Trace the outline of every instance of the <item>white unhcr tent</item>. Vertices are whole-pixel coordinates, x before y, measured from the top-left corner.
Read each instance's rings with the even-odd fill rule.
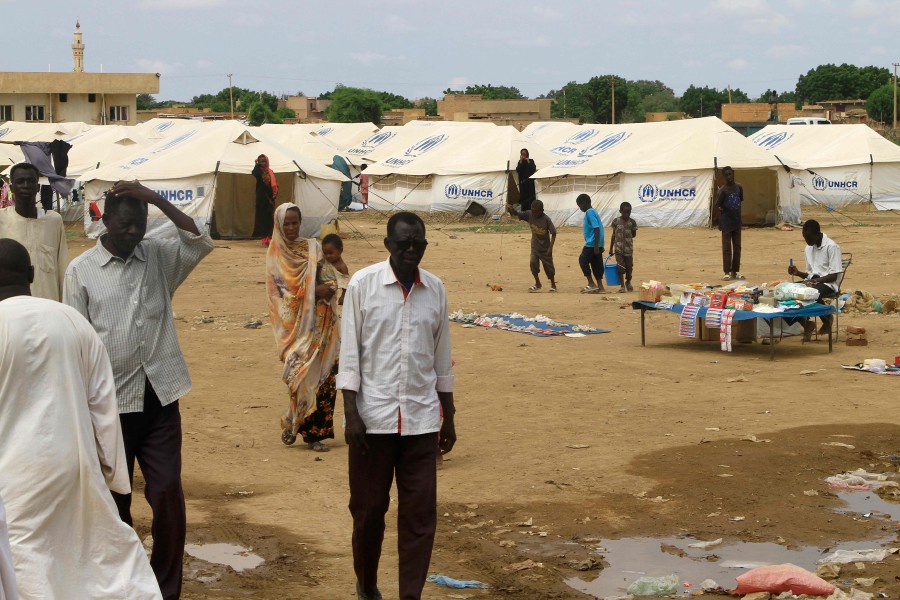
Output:
[[[879,210],[900,210],[900,147],[886,139],[866,125],[800,126],[774,125],[766,127],[751,137],[751,141],[774,155],[792,169],[790,176],[786,172],[779,179],[781,197],[793,197],[794,201],[804,205],[819,204],[832,207],[871,202]]]
[[[501,210],[509,198],[510,172],[514,174],[521,147],[529,147],[533,159],[539,164],[551,164],[550,154],[530,142],[514,127],[472,123],[458,123],[445,126],[406,125],[397,134],[397,143],[384,143],[391,153],[374,150],[364,157],[379,159],[366,170],[370,180],[369,205],[379,210],[463,211],[471,201],[495,211]],[[345,154],[358,162],[363,155],[354,152],[360,147],[354,147]],[[413,132],[409,138],[406,130]]]
[[[779,200],[777,192],[777,160],[716,117],[705,118],[651,123],[611,125],[585,125],[570,133],[561,130],[557,135],[566,137],[561,140],[548,139],[549,151],[557,157],[556,162],[536,172],[538,198],[544,202],[545,210],[556,224],[581,224],[584,215],[575,206],[575,198],[583,192],[589,195],[603,222],[608,223],[618,214],[620,202],[627,201],[633,206],[632,217],[643,227],[695,227],[709,225],[716,184],[714,179],[717,168],[733,167],[745,193],[743,212],[745,224],[759,224],[799,218],[799,208]]]
[[[207,123],[180,128],[180,132],[141,149],[126,159],[83,174],[86,200],[98,202],[102,211],[102,195],[117,180],[137,180],[158,192],[205,227],[213,221],[219,236],[227,238],[246,238],[253,234],[255,219],[255,180],[250,173],[259,154],[266,154],[279,183],[278,202],[297,202],[303,212],[301,235],[308,236],[316,235],[321,224],[336,218],[340,183],[346,179],[343,175],[269,139],[258,129],[230,121]],[[149,235],[164,235],[172,226],[158,211],[152,208],[148,225]],[[85,232],[94,237],[102,231],[102,222],[93,220],[88,212],[85,216]]]

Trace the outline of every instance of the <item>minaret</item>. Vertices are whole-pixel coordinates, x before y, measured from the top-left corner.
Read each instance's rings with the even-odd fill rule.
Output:
[[[76,20],[76,30],[74,34],[74,39],[72,47],[73,53],[73,72],[84,72],[84,49],[85,47],[82,41],[82,34],[80,31],[80,22]]]

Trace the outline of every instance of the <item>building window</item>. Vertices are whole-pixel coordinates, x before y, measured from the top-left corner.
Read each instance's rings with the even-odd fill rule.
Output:
[[[67,93],[60,93],[59,96],[59,100],[62,104],[63,103],[67,102]]]
[[[0,105],[0,121],[9,121],[13,120],[13,105]]]
[[[128,121],[128,106],[110,106],[109,112],[109,116],[110,122],[124,122]]]
[[[29,105],[25,107],[25,121],[32,122],[43,122],[45,119],[44,115],[44,111],[45,107],[42,105]]]
[[[92,93],[89,93],[88,96],[88,102],[93,103],[97,102],[96,101],[96,94]]]

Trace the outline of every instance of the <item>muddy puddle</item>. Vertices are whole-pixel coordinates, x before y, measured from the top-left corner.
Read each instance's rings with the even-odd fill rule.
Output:
[[[594,552],[603,558],[605,566],[596,578],[573,577],[566,580],[566,584],[574,589],[597,598],[611,598],[625,596],[629,585],[642,576],[659,577],[676,573],[680,580],[679,591],[686,594],[699,589],[702,581],[710,579],[728,590],[736,586],[736,577],[753,568],[772,564],[791,563],[814,572],[817,561],[827,553],[837,550],[879,548],[893,539],[859,541],[837,543],[827,549],[811,546],[789,548],[776,543],[724,542],[705,548],[691,548],[691,544],[712,540],[700,540],[689,537],[670,537],[666,538],[646,538],[602,539]],[[900,521],[900,504],[885,501],[873,492],[841,492],[837,494],[847,505],[835,508],[836,512],[857,513],[864,518],[881,519],[888,521]]]
[[[195,558],[214,564],[225,565],[237,572],[254,569],[264,563],[264,559],[248,549],[236,544],[220,543],[213,543],[209,544],[189,544],[185,546],[186,553]]]

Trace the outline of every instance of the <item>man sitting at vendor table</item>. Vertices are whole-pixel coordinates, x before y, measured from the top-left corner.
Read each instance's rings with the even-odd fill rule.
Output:
[[[823,303],[823,298],[830,298],[835,296],[839,288],[839,279],[843,271],[841,256],[841,250],[837,243],[821,232],[820,224],[814,220],[808,220],[803,224],[802,234],[807,245],[805,249],[806,267],[806,272],[802,272],[793,264],[789,265],[788,274],[801,277],[806,285],[819,291],[819,303]],[[803,341],[809,341],[815,331],[815,324],[806,319],[804,323],[804,332]],[[823,315],[821,328],[818,333],[826,333],[831,329],[832,315]]]

